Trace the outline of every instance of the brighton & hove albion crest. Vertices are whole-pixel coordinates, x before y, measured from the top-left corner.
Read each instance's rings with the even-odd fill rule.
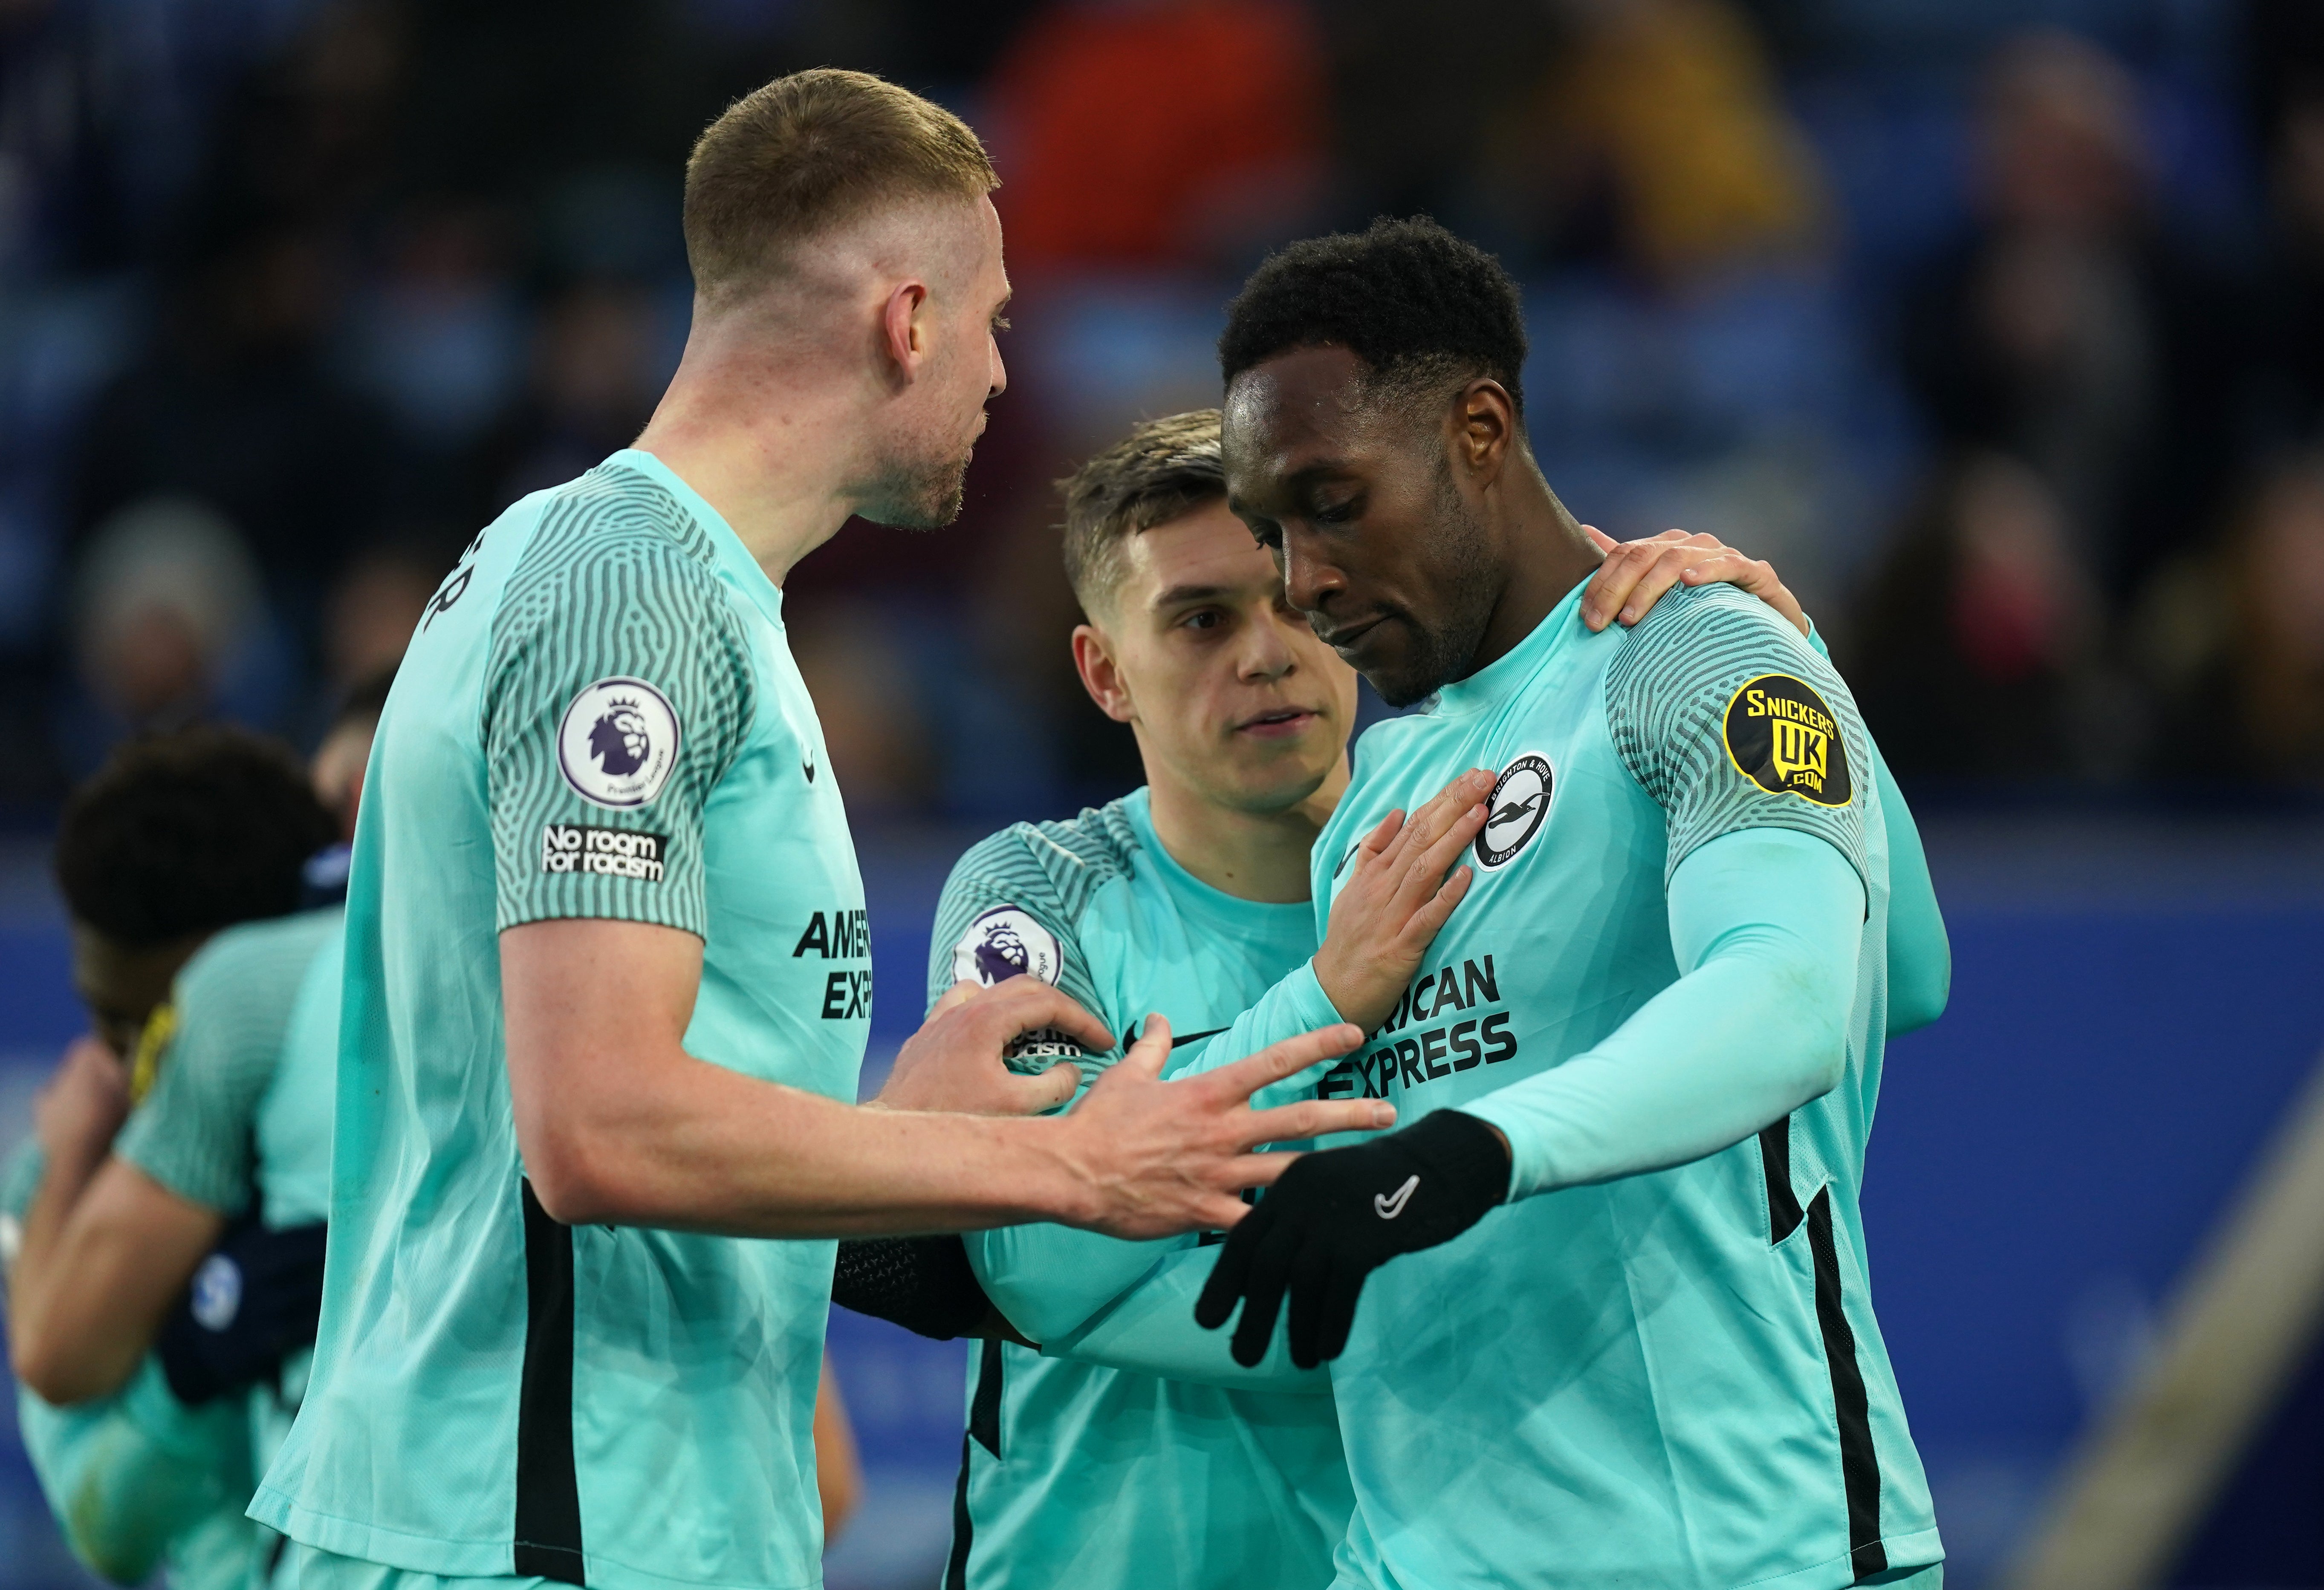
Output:
[[[558,730],[558,765],[564,779],[575,792],[594,804],[615,810],[650,804],[661,790],[675,765],[680,740],[678,716],[665,696],[652,685],[635,678],[617,677],[597,681],[583,689],[567,708]]]
[[[1787,675],[1767,674],[1748,680],[1731,698],[1723,719],[1722,738],[1737,771],[1770,794],[1791,794],[1817,805],[1842,807],[1852,799],[1852,780],[1846,746],[1837,721],[1824,699],[1805,683]]]
[[[1553,775],[1549,761],[1539,754],[1526,754],[1513,760],[1499,777],[1489,801],[1487,820],[1475,842],[1474,852],[1480,866],[1495,869],[1511,859],[1530,841],[1545,820],[1552,795]]]

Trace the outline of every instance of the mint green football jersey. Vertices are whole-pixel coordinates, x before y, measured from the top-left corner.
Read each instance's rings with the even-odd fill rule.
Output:
[[[1795,631],[1756,601],[1723,585],[1673,591],[1633,630],[1587,630],[1572,593],[1518,647],[1410,715],[1375,726],[1360,742],[1352,785],[1314,849],[1315,896],[1326,911],[1353,847],[1393,807],[1413,808],[1471,767],[1499,771],[1487,824],[1473,848],[1474,881],[1392,1015],[1363,1048],[1321,1075],[1322,1097],[1385,1096],[1406,1126],[1436,1109],[1468,1107],[1593,1048],[1678,977],[1665,895],[1668,877],[1698,847],[1746,828],[1786,828],[1828,841],[1858,873],[1868,896],[1843,1080],[1755,1137],[1679,1167],[1545,1191],[1499,1208],[1454,1242],[1401,1257],[1370,1275],[1345,1353],[1330,1365],[1358,1506],[1337,1567],[1341,1585],[1389,1590],[1654,1585],[1666,1590],[1819,1590],[1936,1563],[1942,1556],[1926,1484],[1871,1306],[1858,1197],[1885,1044],[1890,846],[1875,751],[1841,678]],[[1204,1058],[1224,1060],[1331,1016],[1309,970],[1277,988]]]
[[[328,1175],[340,912],[331,908],[234,926],[217,934],[182,969],[173,985],[174,1026],[152,1089],[124,1124],[113,1152],[178,1196],[235,1220],[258,1204],[264,1224],[277,1229],[322,1219],[320,1203],[283,1196],[290,1179]],[[194,1407],[180,1402],[150,1356],[115,1396],[59,1410],[20,1390],[20,1422],[42,1485],[74,1551],[106,1577],[134,1583],[159,1562],[172,1590],[243,1590],[263,1580],[276,1538],[245,1516],[255,1479],[288,1424],[306,1368],[303,1349],[283,1365],[277,1381]],[[301,1034],[298,1012],[311,989],[322,989],[333,1012],[330,1033]]]
[[[157,1357],[148,1354],[121,1389],[109,1396],[63,1407],[50,1404],[23,1386],[16,1389],[19,1433],[39,1484],[69,1549],[90,1570],[119,1585],[144,1583],[158,1568],[170,1590],[245,1590],[263,1566],[263,1530],[243,1516],[254,1478],[245,1402],[229,1397],[191,1407],[172,1393]],[[12,1257],[23,1218],[38,1188],[45,1160],[36,1142],[29,1139],[11,1156],[0,1190],[0,1212],[10,1227],[4,1246]]]
[[[177,980],[177,1025],[152,1093],[122,1135],[115,1151],[180,1196],[236,1219],[252,1212],[272,1231],[326,1220],[337,1069],[338,992],[344,948],[344,909],[335,905],[228,929],[205,946]],[[307,1384],[313,1348],[302,1347],[289,1355],[271,1380],[251,1388],[241,1410],[247,1451],[238,1464],[231,1508],[243,1531],[261,1537],[259,1582],[268,1578],[263,1564],[280,1561],[279,1536],[243,1516],[256,1482],[286,1438]]]
[[[626,1590],[686,1585],[800,1587],[820,1583],[821,1530],[810,1438],[835,1245],[553,1223],[531,1194],[512,1124],[497,935],[547,918],[613,918],[679,929],[704,940],[702,983],[683,1043],[690,1054],[748,1075],[852,1101],[869,1024],[872,979],[862,881],[817,721],[784,638],[780,593],[718,514],[659,461],[632,449],[567,485],[522,499],[477,537],[427,608],[383,713],[366,774],[348,901],[325,1299],[311,1381],[291,1435],[261,1484],[253,1514],[321,1553],[439,1576],[538,1576]]]
[[[945,1590],[1025,1585],[1221,1590],[1324,1585],[1352,1503],[1332,1401],[1319,1376],[1303,1391],[1234,1389],[1052,1358],[1011,1344],[984,1342],[971,1356],[968,1416]],[[972,848],[954,869],[937,912],[928,981],[931,1002],[960,979],[989,983],[1023,973],[1056,984],[1126,1039],[1158,1012],[1185,1053],[1237,1016],[1315,950],[1313,907],[1237,900],[1192,877],[1158,843],[1143,790],[1068,822],[1014,825]],[[1078,1320],[1019,1317],[1015,1271],[1066,1268],[1094,1304],[1196,1238],[1131,1244],[1046,1226],[971,1235],[972,1263],[1017,1322],[1043,1330]],[[1089,1078],[1122,1054],[1120,1046],[1082,1061]]]
[[[327,1220],[345,936],[344,908],[317,914],[328,923],[292,998],[281,1047],[281,1060],[257,1101],[252,1128],[262,1219],[276,1230]],[[272,1383],[259,1388],[249,1407],[254,1475],[263,1475],[288,1438],[311,1375],[312,1346],[289,1355]],[[286,1565],[273,1577],[281,1584],[289,1571]]]

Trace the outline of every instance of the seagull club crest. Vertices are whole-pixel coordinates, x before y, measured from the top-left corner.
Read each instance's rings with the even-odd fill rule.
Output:
[[[1505,865],[1529,843],[1545,821],[1552,796],[1554,778],[1550,762],[1540,754],[1529,753],[1515,758],[1500,775],[1489,802],[1487,822],[1475,841],[1474,854],[1480,866],[1490,869]]]

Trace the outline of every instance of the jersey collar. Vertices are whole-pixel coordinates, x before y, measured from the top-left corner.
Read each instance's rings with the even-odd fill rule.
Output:
[[[781,627],[782,594],[721,514],[663,461],[648,451],[626,447],[609,455],[604,464],[626,468],[645,475],[670,492],[698,523],[711,543],[717,562],[773,624]]]
[[[1314,908],[1312,902],[1256,902],[1231,896],[1200,879],[1184,868],[1160,841],[1151,822],[1148,787],[1142,786],[1121,802],[1122,812],[1166,890],[1183,904],[1190,904],[1215,922],[1234,931],[1277,923],[1305,924],[1312,919]]]
[[[1587,576],[1568,592],[1535,629],[1505,655],[1465,678],[1445,685],[1437,694],[1432,715],[1451,717],[1464,716],[1493,709],[1507,700],[1534,676],[1569,632],[1579,630],[1580,596],[1589,582]]]

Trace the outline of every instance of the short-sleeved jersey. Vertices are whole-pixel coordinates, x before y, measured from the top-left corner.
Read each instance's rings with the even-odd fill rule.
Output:
[[[1870,1304],[1858,1197],[1884,1048],[1887,841],[1868,740],[1843,681],[1786,624],[1739,592],[1674,589],[1634,629],[1591,633],[1580,622],[1578,589],[1513,651],[1361,740],[1352,785],[1314,849],[1316,897],[1327,908],[1353,845],[1394,806],[1411,807],[1471,767],[1499,772],[1469,890],[1394,1012],[1365,1047],[1322,1078],[1323,1095],[1390,1098],[1406,1126],[1435,1109],[1462,1107],[1590,1050],[1677,978],[1665,892],[1668,877],[1696,848],[1738,829],[1787,827],[1828,840],[1863,878],[1867,897],[1844,1079],[1831,1092],[1731,1149],[1663,1172],[1553,1190],[1496,1209],[1456,1241],[1399,1259],[1370,1277],[1349,1345],[1332,1370],[1359,1507],[1338,1566],[1342,1584],[1390,1590],[1651,1584],[1673,1590],[1834,1586],[1941,1557],[1924,1480]]]
[[[321,1220],[324,1210],[275,1197],[288,1178],[327,1176],[336,1034],[296,1042],[296,1013],[307,990],[319,987],[336,1007],[340,912],[335,907],[235,926],[218,933],[182,968],[171,989],[170,1032],[152,1088],[126,1121],[113,1151],[173,1193],[233,1221],[256,1211],[274,1229]],[[302,1348],[282,1365],[275,1381],[196,1408],[180,1402],[150,1356],[115,1397],[60,1411],[23,1394],[19,1413],[38,1467],[62,1523],[84,1558],[122,1568],[161,1550],[173,1590],[242,1590],[262,1576],[272,1536],[244,1517],[254,1480],[289,1425],[309,1356]]]
[[[703,1061],[833,1098],[853,1099],[870,1016],[870,959],[861,879],[817,721],[784,638],[780,594],[718,513],[651,455],[624,450],[574,483],[523,499],[481,533],[428,605],[384,711],[369,763],[350,879],[327,1266],[314,1377],[290,1438],[263,1482],[253,1512],[304,1544],[341,1556],[442,1576],[532,1575],[621,1590],[714,1585],[785,1590],[818,1584],[821,1536],[810,1436],[835,1245],[555,1224],[530,1192],[512,1122],[497,934],[545,918],[611,918],[680,929],[704,940],[702,977],[684,1047]]]
[[[208,942],[181,971],[172,989],[172,1025],[152,1090],[126,1122],[114,1151],[177,1195],[234,1219],[258,1205],[263,1222],[273,1230],[322,1219],[324,1209],[287,1210],[266,1196],[266,1185],[300,1173],[327,1175],[335,1047],[294,1055],[289,1043],[295,1006],[310,980],[335,988],[343,913],[336,906],[227,928]]]
[[[261,1218],[275,1231],[327,1220],[345,930],[343,907],[316,913],[328,924],[291,996],[278,1064],[258,1099],[249,1130],[255,1145],[255,1179]],[[287,1438],[310,1377],[313,1350],[310,1345],[288,1356],[271,1383],[257,1388],[250,1405],[254,1475],[263,1475]]]
[[[1230,1590],[1326,1585],[1351,1502],[1329,1396],[1224,1389],[1055,1359],[1016,1346],[989,1341],[972,1352],[968,1420],[946,1590],[1029,1585]],[[954,869],[938,909],[928,980],[931,1001],[954,982],[1032,974],[1056,984],[1126,1039],[1157,1012],[1185,1046],[1221,1028],[1315,950],[1312,907],[1238,900],[1193,878],[1158,843],[1143,790],[1069,822],[1014,825],[972,848]],[[1135,1245],[1087,1238],[1126,1257],[1128,1277],[1192,1239]],[[968,1238],[980,1269],[1026,1233],[997,1230]],[[1090,1078],[1120,1057],[1120,1047],[1083,1061]]]

